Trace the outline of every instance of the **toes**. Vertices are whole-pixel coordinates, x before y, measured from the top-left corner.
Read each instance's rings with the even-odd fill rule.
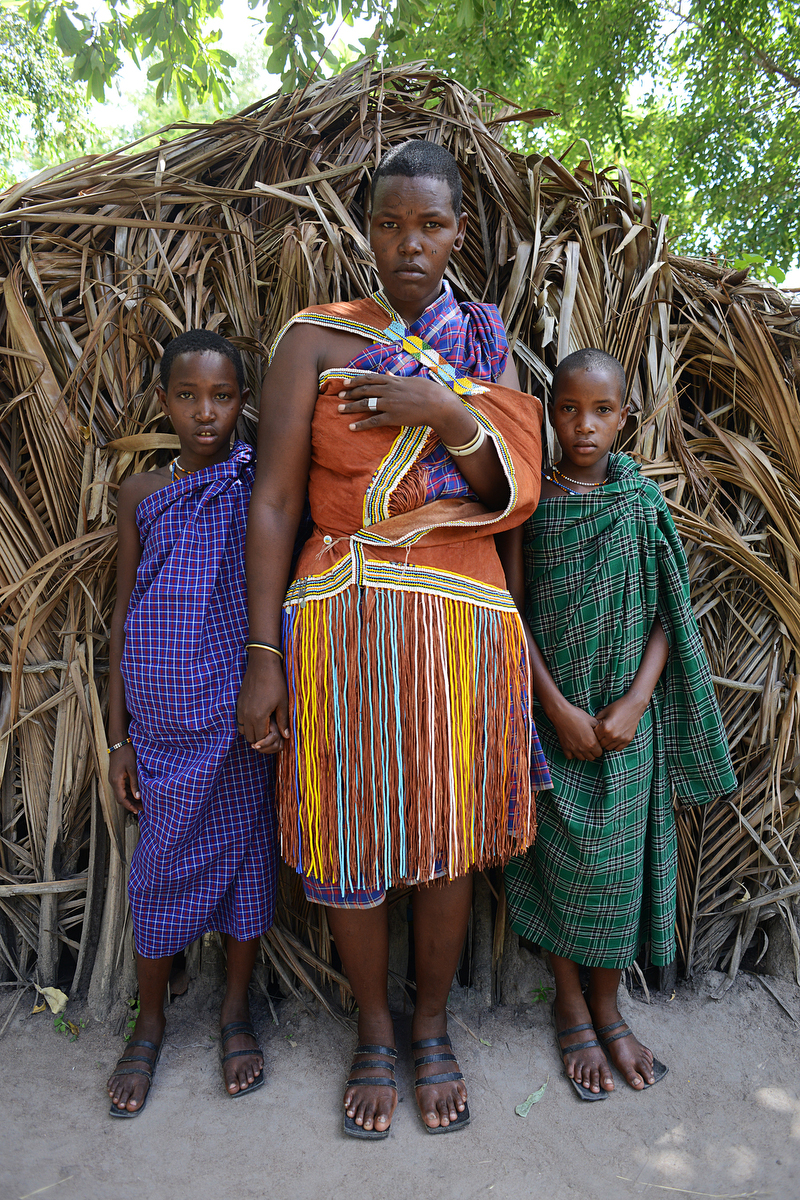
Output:
[[[602,1088],[606,1091],[613,1091],[615,1087],[612,1074],[607,1064],[600,1069],[600,1083]]]

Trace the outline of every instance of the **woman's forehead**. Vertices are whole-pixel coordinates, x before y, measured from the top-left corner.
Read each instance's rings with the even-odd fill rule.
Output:
[[[373,209],[411,206],[415,208],[426,207],[439,211],[446,208],[453,212],[452,198],[449,185],[446,180],[426,175],[415,176],[389,175],[380,178],[376,187]]]

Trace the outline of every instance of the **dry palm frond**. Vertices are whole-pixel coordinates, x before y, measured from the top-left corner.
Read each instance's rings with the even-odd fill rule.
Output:
[[[266,346],[280,326],[301,306],[362,296],[376,284],[365,233],[365,207],[372,167],[388,146],[418,136],[447,144],[461,163],[469,233],[448,271],[458,294],[499,304],[525,388],[546,395],[558,357],[585,344],[604,347],[625,363],[636,422],[626,444],[663,488],[688,546],[693,592],[741,781],[735,802],[679,814],[679,944],[687,970],[723,963],[733,973],[765,914],[788,908],[798,869],[800,441],[796,370],[800,362],[800,313],[783,295],[715,265],[669,255],[666,219],[653,220],[649,198],[621,171],[599,173],[589,161],[570,171],[554,157],[521,159],[494,139],[504,127],[484,100],[419,64],[379,72],[366,61],[292,96],[280,95],[211,126],[190,125],[156,150],[118,152],[46,171],[1,196],[0,407],[0,976],[49,984],[71,971],[100,1014],[131,980],[124,879],[136,829],[124,825],[107,789],[104,719],[108,626],[114,593],[115,499],[120,480],[161,460],[174,443],[155,402],[154,370],[166,340],[187,327],[216,328],[244,350],[250,388],[258,396]],[[337,986],[347,1007],[347,983],[334,968],[328,926],[288,874],[281,875],[278,924],[265,943],[265,954],[288,991],[302,986],[326,1004],[323,986]],[[495,954],[476,955],[495,969],[504,938],[498,928]],[[240,431],[251,437],[257,413],[250,409]]]

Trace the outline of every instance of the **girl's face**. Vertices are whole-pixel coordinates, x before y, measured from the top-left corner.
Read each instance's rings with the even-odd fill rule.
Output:
[[[440,294],[442,280],[451,252],[462,247],[467,222],[467,215],[455,216],[449,187],[446,181],[430,177],[385,176],[380,179],[376,189],[370,221],[370,240],[379,276],[388,300],[404,320],[412,324]]]
[[[553,427],[562,449],[564,459],[577,467],[589,468],[597,464],[609,453],[617,433],[625,425],[629,412],[629,406],[622,403],[618,382],[613,374],[603,371],[577,370],[561,376],[551,410]]]
[[[159,401],[180,440],[182,464],[191,470],[193,463],[209,466],[226,460],[229,454],[231,438],[248,392],[240,393],[234,365],[225,355],[212,351],[196,351],[176,356],[172,366],[167,389],[157,388]]]

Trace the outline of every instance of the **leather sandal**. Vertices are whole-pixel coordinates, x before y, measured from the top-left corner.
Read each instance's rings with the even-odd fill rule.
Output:
[[[391,1062],[385,1062],[380,1059],[370,1058],[360,1061],[353,1061],[346,1084],[346,1088],[351,1086],[388,1087],[397,1092],[397,1086],[394,1075],[395,1071],[395,1061],[398,1053],[396,1049],[375,1044],[358,1044],[354,1055],[372,1055],[379,1054],[389,1058]],[[365,1140],[382,1140],[388,1137],[392,1122],[383,1130],[366,1130],[345,1112],[344,1121],[344,1134]],[[362,1069],[379,1068],[385,1069],[391,1073],[390,1077],[362,1076],[354,1076],[352,1072]]]
[[[229,1098],[234,1099],[254,1092],[264,1085],[265,1079],[263,1066],[264,1056],[258,1041],[253,1025],[250,1021],[242,1021],[228,1023],[222,1029],[220,1034],[223,1052],[228,1041],[237,1036],[246,1035],[251,1037],[256,1043],[255,1048],[235,1050],[223,1055],[221,1059],[222,1067],[227,1062],[236,1057],[260,1055],[262,1059],[262,1065],[260,1073],[256,1076],[253,1082],[245,1087],[240,1086],[237,1092],[231,1093],[226,1084],[225,1093]]]
[[[145,1040],[133,1040],[128,1042],[127,1048],[137,1047],[146,1048],[155,1052],[154,1058],[139,1055],[127,1056],[123,1053],[109,1079],[109,1083],[113,1078],[128,1075],[144,1075],[148,1081],[148,1088],[139,1107],[134,1110],[129,1110],[125,1107],[121,1108],[112,1101],[109,1111],[110,1116],[121,1119],[137,1118],[145,1109],[153,1084],[154,1074],[160,1058],[163,1041],[158,1044]],[[147,1069],[135,1066],[129,1067],[129,1063],[145,1063]]]
[[[597,1035],[604,1047],[608,1046],[611,1042],[634,1035],[623,1019],[596,1030]],[[669,1070],[667,1066],[653,1056],[653,1071],[654,1079],[652,1085],[643,1080],[644,1088],[632,1090],[645,1090],[662,1080]],[[603,1035],[611,1033],[610,1038]],[[620,1030],[620,1032],[612,1033],[613,1030]]]
[[[581,1049],[586,1049],[600,1046],[600,1042],[595,1038],[586,1042],[576,1043],[563,1047],[560,1040],[562,1037],[590,1030],[596,1032],[591,1022],[559,1031],[557,1025],[555,1011],[555,1002],[551,1007],[551,1017],[556,1036],[558,1048],[566,1069],[566,1055]],[[593,1092],[573,1077],[568,1076],[565,1068],[565,1074],[575,1089],[581,1100],[590,1102],[601,1101],[607,1099],[607,1093],[602,1087],[598,1093]]]
[[[442,1134],[464,1128],[470,1123],[469,1105],[465,1103],[464,1111],[459,1112],[455,1121],[450,1121],[448,1125],[429,1126],[425,1120],[420,1109],[420,1116],[427,1132],[431,1134]],[[464,1075],[458,1070],[446,1073],[427,1075],[415,1081],[415,1089],[440,1083],[462,1080]],[[456,1056],[451,1052],[414,1057],[415,1072],[419,1067],[436,1062],[457,1062]],[[453,1049],[448,1035],[437,1038],[429,1038],[414,1042],[411,1047],[414,1051],[440,1046],[447,1046],[450,1051]]]

